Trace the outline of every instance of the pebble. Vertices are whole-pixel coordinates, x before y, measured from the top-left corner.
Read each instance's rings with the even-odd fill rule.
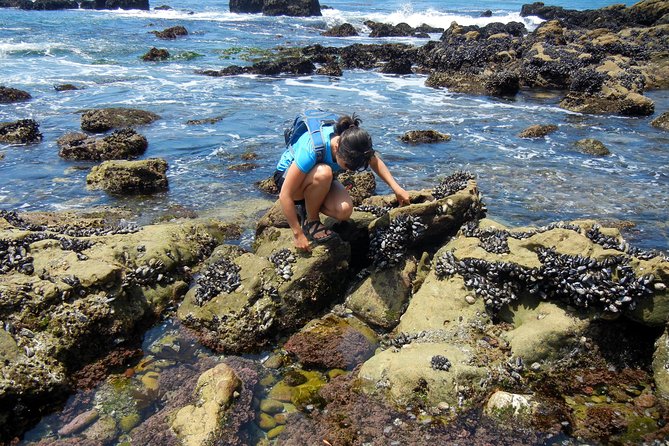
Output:
[[[533,362],[530,367],[533,371],[537,371],[541,369],[541,364],[537,362]]]
[[[469,304],[471,305],[475,303],[476,302],[476,298],[475,297],[471,295],[467,295],[466,297],[465,295],[465,301]]]

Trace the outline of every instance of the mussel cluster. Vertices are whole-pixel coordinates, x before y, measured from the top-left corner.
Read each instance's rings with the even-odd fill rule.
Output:
[[[419,218],[409,215],[401,215],[391,221],[388,227],[375,229],[371,237],[369,246],[369,250],[373,265],[378,269],[382,269],[388,267],[398,264],[402,259],[408,248],[409,244],[418,238],[427,229],[426,225],[421,222]]]
[[[431,369],[438,370],[447,371],[451,368],[452,364],[450,362],[445,356],[441,355],[436,355],[431,357]]]
[[[122,286],[127,286],[133,284],[138,284],[144,286],[152,286],[159,283],[170,283],[174,281],[174,279],[168,276],[164,262],[159,259],[151,258],[148,262],[126,273]]]
[[[483,229],[478,227],[478,220],[471,220],[462,225],[462,233],[467,237],[475,237],[479,238],[479,246],[488,252],[499,254],[509,253],[508,238],[510,234],[508,231],[492,228],[487,228]]]
[[[197,287],[194,298],[194,302],[199,306],[203,305],[214,297],[222,292],[231,293],[241,285],[240,267],[228,259],[224,258],[208,266],[197,279]]]
[[[293,253],[287,248],[283,248],[273,253],[269,256],[269,259],[274,265],[277,275],[285,280],[289,280],[293,276],[292,266],[291,264],[296,262],[296,259]]]
[[[13,270],[15,270],[29,275],[34,272],[33,259],[29,254],[29,245],[23,241],[19,240],[10,240],[0,239],[0,274],[6,274]]]
[[[652,284],[655,278],[651,275],[637,277],[629,263],[629,258],[625,256],[612,256],[600,261],[579,255],[558,254],[554,249],[540,248],[537,252],[542,265],[538,268],[526,268],[513,263],[503,262],[489,262],[481,259],[471,258],[457,260],[452,252],[446,252],[437,259],[435,269],[437,276],[441,278],[457,274],[462,276],[467,287],[473,289],[477,296],[482,297],[487,311],[494,316],[505,305],[514,302],[521,292],[527,292],[543,299],[561,300],[580,308],[595,307],[612,313],[616,313],[626,308],[633,309],[639,300],[653,294]]]
[[[432,195],[437,199],[444,198],[466,188],[468,181],[476,179],[472,173],[464,171],[458,171],[444,179],[433,189]]]
[[[643,260],[648,260],[657,256],[662,256],[667,260],[667,256],[657,251],[646,251],[632,246],[623,240],[622,241],[612,236],[607,236],[600,232],[600,225],[593,225],[586,233],[587,237],[594,242],[602,246],[606,249],[615,249],[636,257]]]
[[[390,205],[383,206],[365,205],[360,205],[353,208],[357,211],[372,213],[376,218],[381,217],[387,214],[393,207]]]

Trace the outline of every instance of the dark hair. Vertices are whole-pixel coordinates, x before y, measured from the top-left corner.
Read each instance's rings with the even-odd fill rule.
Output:
[[[368,132],[358,127],[362,121],[355,113],[351,116],[345,115],[341,116],[337,121],[335,125],[335,133],[340,136],[339,146],[337,154],[337,158],[341,159],[348,170],[355,170],[366,169],[371,158],[374,154],[372,139]]]

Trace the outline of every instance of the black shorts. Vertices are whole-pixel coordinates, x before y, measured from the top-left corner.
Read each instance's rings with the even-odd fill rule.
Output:
[[[285,181],[285,178],[287,171],[283,171],[275,170],[273,177],[275,183],[279,191],[280,191]]]

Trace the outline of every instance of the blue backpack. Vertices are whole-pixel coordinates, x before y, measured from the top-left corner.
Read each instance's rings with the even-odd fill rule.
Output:
[[[322,131],[324,126],[334,126],[339,116],[333,113],[320,110],[305,110],[304,112],[297,115],[291,128],[285,130],[284,136],[287,147],[293,154],[293,146],[297,141],[305,132],[309,132],[317,157],[317,163],[323,162],[325,155],[325,141],[323,140]]]

